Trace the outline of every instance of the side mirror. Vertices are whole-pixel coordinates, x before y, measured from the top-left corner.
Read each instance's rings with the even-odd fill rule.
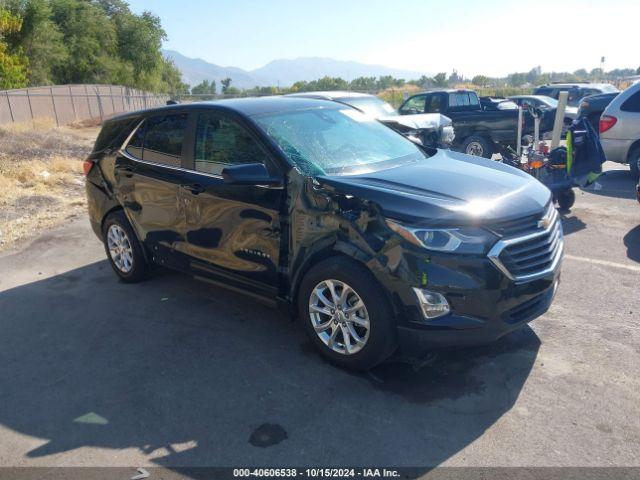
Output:
[[[221,173],[225,183],[237,185],[273,185],[281,183],[281,179],[273,176],[270,174],[264,164],[260,163],[248,163],[246,164],[240,164],[224,168]]]

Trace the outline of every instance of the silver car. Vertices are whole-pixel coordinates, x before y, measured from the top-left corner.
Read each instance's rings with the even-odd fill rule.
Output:
[[[599,127],[600,133],[600,140],[607,160],[622,163],[628,163],[633,177],[638,180],[640,173],[640,81],[627,89],[614,98],[604,111],[600,119]]]

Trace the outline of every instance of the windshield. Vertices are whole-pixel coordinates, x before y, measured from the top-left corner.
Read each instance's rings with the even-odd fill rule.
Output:
[[[254,118],[259,127],[276,143],[287,158],[305,173],[315,175],[341,175],[358,174],[381,170],[424,159],[426,155],[409,140],[365,114],[351,108],[342,109],[314,109],[263,115]]]
[[[355,107],[369,115],[373,116],[374,118],[378,118],[399,115],[395,109],[388,103],[376,97],[370,96],[372,97],[352,97],[337,99],[341,102]]]

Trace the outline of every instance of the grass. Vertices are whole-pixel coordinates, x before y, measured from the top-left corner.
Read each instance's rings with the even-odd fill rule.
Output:
[[[0,126],[0,251],[10,249],[27,240],[43,230],[51,228],[84,212],[86,205],[82,172],[82,162],[91,148],[98,129],[81,127],[66,127],[56,128],[46,121],[34,124]]]

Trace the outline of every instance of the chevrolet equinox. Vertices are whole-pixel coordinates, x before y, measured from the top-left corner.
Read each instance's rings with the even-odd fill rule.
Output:
[[[448,151],[420,147],[354,108],[331,101],[289,97],[266,97],[176,105],[125,114],[106,121],[84,166],[91,226],[104,244],[110,265],[124,283],[144,280],[153,264],[170,267],[287,309],[299,319],[316,348],[333,363],[352,369],[366,369],[384,360],[399,347],[412,353],[439,346],[464,345],[492,341],[534,319],[550,307],[559,279],[563,245],[562,227],[547,188],[524,172],[494,161]]]

